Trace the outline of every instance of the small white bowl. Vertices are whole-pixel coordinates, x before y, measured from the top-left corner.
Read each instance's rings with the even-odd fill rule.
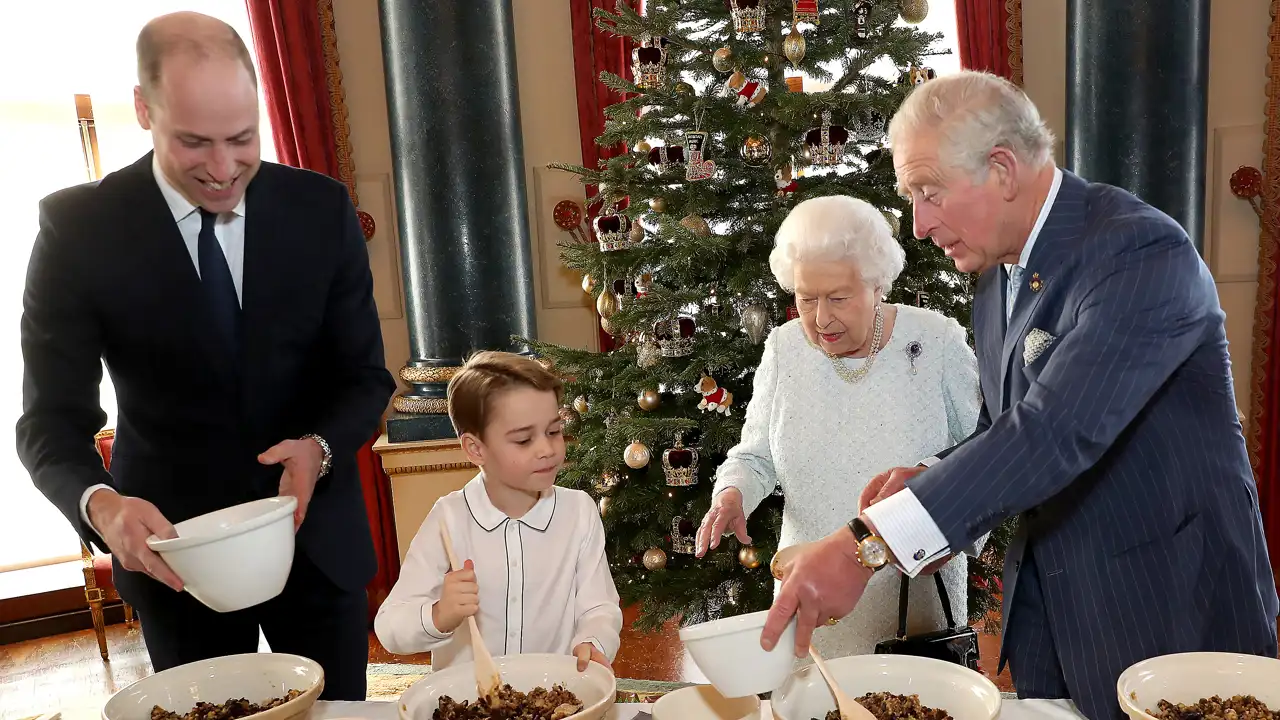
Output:
[[[918,695],[921,703],[927,707],[945,710],[956,720],[994,720],[1000,711],[1001,697],[995,685],[984,676],[959,665],[929,658],[903,655],[860,655],[827,660],[827,665],[837,684],[853,699],[874,691],[905,695]],[[810,664],[796,671],[788,681],[771,695],[771,706],[777,720],[808,720],[824,718],[828,712],[836,709],[834,697],[815,665]]]
[[[616,679],[613,673],[598,663],[590,663],[586,671],[578,672],[576,657],[560,654],[519,654],[494,658],[503,682],[516,690],[527,692],[537,687],[550,688],[558,683],[575,694],[585,708],[564,720],[601,720],[616,702]],[[446,695],[457,701],[475,701],[478,696],[473,663],[467,662],[431,673],[411,686],[401,697],[398,707],[400,720],[431,720],[442,696]]]
[[[303,717],[312,708],[324,687],[324,674],[318,663],[300,656],[274,653],[260,653],[225,656],[178,666],[144,678],[115,693],[102,709],[101,720],[150,720],[154,705],[179,714],[189,712],[198,701],[219,704],[231,699],[245,699],[257,703],[284,696],[290,690],[301,690],[302,696],[255,716],[253,720],[289,720]]]
[[[283,591],[291,569],[295,544],[293,517],[298,502],[293,496],[281,496],[253,501],[199,516],[176,524],[177,538],[161,540],[154,536],[147,540],[148,546],[159,554],[184,583],[185,590],[205,605],[218,612],[232,612],[253,606],[274,598]]]
[[[731,699],[726,698],[709,685],[696,685],[671,692],[658,699],[653,705],[652,712],[654,720],[759,720],[761,701],[754,695]]]
[[[737,698],[773,691],[783,684],[794,667],[795,657],[794,651],[796,622],[794,616],[784,630],[777,644],[772,651],[765,651],[760,644],[760,638],[769,610],[729,617],[681,628],[679,636],[698,667],[720,694],[727,698]]]
[[[1117,682],[1117,694],[1120,705],[1127,715],[1135,720],[1155,720],[1147,711],[1156,710],[1159,700],[1167,700],[1173,703],[1192,704],[1215,695],[1226,698],[1238,695],[1252,695],[1273,710],[1280,710],[1280,660],[1243,654],[1203,652],[1166,655],[1149,659],[1133,665],[1120,675]]]

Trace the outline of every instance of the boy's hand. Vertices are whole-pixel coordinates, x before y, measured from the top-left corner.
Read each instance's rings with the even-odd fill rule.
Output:
[[[466,618],[477,614],[479,605],[478,586],[472,560],[468,559],[461,570],[450,572],[445,575],[441,598],[432,606],[432,622],[438,630],[447,633],[453,632]]]
[[[612,666],[602,653],[590,642],[583,642],[574,648],[574,654],[577,659],[577,668],[579,672],[585,671],[591,661],[599,663],[611,672],[613,671]]]

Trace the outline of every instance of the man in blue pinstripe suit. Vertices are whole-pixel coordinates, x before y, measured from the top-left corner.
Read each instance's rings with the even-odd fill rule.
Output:
[[[979,272],[973,317],[984,405],[976,431],[966,441],[915,468],[895,468],[874,480],[863,496],[863,514],[791,562],[761,640],[771,648],[791,615],[798,616],[797,655],[804,654],[816,623],[851,612],[872,573],[891,564],[914,576],[1015,515],[1019,530],[1005,562],[1002,662],[1008,661],[1020,697],[1069,698],[1092,720],[1122,717],[1115,695],[1116,677],[1132,663],[1161,654],[1213,650],[1276,656],[1278,606],[1254,484],[1235,405],[1224,321],[1213,279],[1183,230],[1169,217],[1118,188],[1091,183],[1053,166],[1051,137],[1033,104],[1013,85],[992,75],[967,72],[928,81],[910,94],[889,128],[900,189],[912,199],[915,236],[932,239],[963,272]]]

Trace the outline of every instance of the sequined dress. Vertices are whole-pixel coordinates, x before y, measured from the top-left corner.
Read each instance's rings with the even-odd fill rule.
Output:
[[[931,311],[900,304],[892,334],[867,375],[855,385],[842,380],[826,355],[808,343],[798,319],[778,327],[768,336],[740,440],[717,471],[715,493],[729,486],[740,488],[748,513],[780,485],[785,497],[780,547],[819,540],[857,515],[860,491],[875,474],[896,466],[911,466],[967,437],[975,426],[980,404],[976,359],[958,322]],[[876,643],[896,634],[901,575],[894,569],[875,574],[856,610],[834,627],[819,627],[813,644],[827,657],[871,653]],[[908,632],[925,632],[946,627],[933,580],[923,577],[913,581],[909,598]],[[967,601],[967,560],[962,554],[941,570],[956,618],[963,620]],[[861,365],[862,359],[843,359],[850,369]]]

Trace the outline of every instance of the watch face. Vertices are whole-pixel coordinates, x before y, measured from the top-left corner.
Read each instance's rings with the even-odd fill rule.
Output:
[[[877,538],[869,538],[861,543],[859,547],[859,555],[864,565],[870,568],[878,568],[886,564],[889,558],[889,552],[885,543]]]

